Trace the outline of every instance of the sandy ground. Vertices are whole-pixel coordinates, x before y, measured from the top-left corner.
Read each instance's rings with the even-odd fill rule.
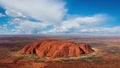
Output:
[[[90,36],[86,37],[82,36],[82,37],[77,36],[67,37],[61,36],[63,37],[46,36],[48,37],[40,36],[39,37],[33,36],[29,36],[25,37],[25,36],[16,37],[12,36],[13,37],[0,37],[0,68],[120,68],[120,37],[88,37]],[[91,45],[91,47],[93,47],[96,53],[96,55],[91,57],[78,59],[79,60],[65,60],[55,61],[51,60],[43,61],[44,59],[41,61],[35,61],[38,59],[33,59],[24,57],[17,54],[21,48],[23,48],[25,44],[27,44],[36,41],[41,40],[44,39],[51,39],[70,40],[74,41],[78,43],[87,43]]]

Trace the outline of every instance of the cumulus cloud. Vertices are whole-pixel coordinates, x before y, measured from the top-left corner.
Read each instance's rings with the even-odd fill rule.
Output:
[[[71,32],[74,31],[72,32],[79,30],[80,30],[84,28],[90,28],[94,27],[103,23],[105,23],[109,16],[102,14],[96,14],[98,15],[88,16],[83,17],[77,16],[79,17],[70,18],[66,20],[61,22],[62,23],[57,26],[54,26],[56,27],[48,32],[59,32],[57,33],[64,32]],[[72,30],[73,31],[71,31],[71,30]]]
[[[56,24],[57,23],[42,22],[35,22],[19,19],[21,18],[16,18],[11,22],[9,23],[15,26],[13,30],[11,31],[14,31],[16,33],[29,33],[27,34],[36,33],[67,33],[65,32],[74,33],[79,33],[77,32],[81,33],[85,31],[85,30],[82,29],[86,28],[90,29],[88,28],[93,28],[97,25],[99,25],[106,21],[108,18],[108,16],[103,14],[97,14],[97,15],[82,17],[78,16],[80,17],[69,18],[66,20],[60,22],[62,23]],[[51,26],[52,26],[52,28],[48,28]]]
[[[4,16],[1,12],[0,15],[0,17],[6,16],[5,15]]]
[[[72,15],[68,16],[67,11],[69,9],[65,8],[65,6],[66,3],[61,0],[0,0],[0,5],[6,9],[6,15],[12,17],[12,20],[11,20],[5,25],[0,26],[0,34],[1,32],[3,33],[7,32],[7,33],[11,32],[17,34],[31,34],[36,33],[34,34],[41,33],[54,33],[52,34],[59,33],[67,33],[74,34],[72,33],[83,34],[94,34],[113,33],[119,32],[120,34],[119,28],[120,30],[120,26],[109,28],[111,27],[103,27],[102,25],[106,24],[104,23],[109,23],[108,20],[110,20],[110,22],[113,18],[106,14],[97,14],[89,16],[82,16],[76,15],[78,16]],[[7,26],[11,26],[12,28],[8,29],[10,28]],[[0,15],[1,16],[2,16],[1,12]],[[32,20],[28,19],[31,18]],[[36,20],[38,21],[33,21]]]
[[[22,13],[14,11],[15,10],[6,10],[5,14],[6,12],[6,15],[13,17],[20,17],[25,18],[27,17],[22,14]]]
[[[102,27],[90,28],[86,28],[82,29],[79,31],[76,32],[81,32],[85,34],[94,34],[101,35],[99,34],[104,35],[109,35],[113,34],[117,35],[118,34],[119,36],[120,32],[120,29],[119,31],[120,27],[120,26],[116,26],[112,27]]]
[[[59,22],[61,19],[62,21],[62,19],[66,13],[67,10],[66,10],[64,6],[65,6],[65,3],[61,1],[57,0],[28,0],[30,1],[26,0],[9,0],[11,1],[7,0],[0,0],[0,4],[4,7],[6,8],[6,13],[11,16],[18,16],[16,15],[21,16],[25,15],[23,16],[28,16],[41,21],[50,22]]]
[[[8,24],[14,26],[14,29],[13,27],[12,32],[19,34],[24,34],[22,33],[27,34],[38,33],[42,33],[40,32],[53,24],[46,22],[34,22],[26,20],[22,20],[22,19],[17,18],[15,19],[11,22]]]
[[[75,30],[77,29],[72,29],[68,31],[62,32],[58,31],[60,32],[56,32],[56,33],[65,34],[63,33],[76,34],[81,34],[85,35],[83,34],[88,35],[119,35],[120,33],[120,29],[119,31],[120,27],[120,26],[116,26],[112,27],[98,27],[86,28],[82,28]],[[50,32],[53,33],[54,35],[54,32]]]
[[[3,33],[8,32],[7,25],[8,24],[2,24],[4,25],[0,25],[0,33]]]

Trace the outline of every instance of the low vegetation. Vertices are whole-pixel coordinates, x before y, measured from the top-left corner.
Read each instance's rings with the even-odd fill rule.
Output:
[[[69,37],[69,40],[76,41],[74,42],[81,43],[87,43],[91,45],[91,47],[98,49],[98,52],[96,49],[95,52],[85,55],[80,56],[82,57],[70,57],[68,56],[64,58],[58,58],[53,61],[51,61],[50,57],[42,56],[44,57],[38,57],[36,54],[26,55],[19,52],[17,52],[27,44],[38,40],[41,40],[41,38],[42,37],[34,37],[36,38],[30,37],[25,38],[27,37],[16,38],[12,37],[8,38],[6,37],[4,38],[0,38],[0,60],[5,59],[12,59],[16,61],[13,63],[1,63],[0,61],[0,68],[17,68],[15,67],[24,68],[32,68],[34,62],[36,67],[36,65],[40,66],[39,63],[45,63],[47,65],[46,68],[120,68],[120,37],[116,38],[118,39],[111,37],[113,38],[108,38],[104,37],[104,38],[99,37],[93,38],[83,38],[77,37],[77,40],[74,36],[74,40],[73,37]],[[66,40],[65,37],[58,37],[62,40]],[[43,39],[49,39],[45,37],[43,37],[42,38]],[[54,38],[57,39],[57,37]],[[10,54],[13,53],[15,54]],[[29,67],[30,66],[32,67]]]

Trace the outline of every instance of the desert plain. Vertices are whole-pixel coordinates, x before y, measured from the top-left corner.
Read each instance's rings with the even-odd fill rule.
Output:
[[[0,38],[0,68],[120,68],[120,37],[118,36],[90,36],[72,35],[1,35]],[[50,39],[63,40],[61,41],[67,40],[72,41],[78,43],[84,43],[88,44],[93,48],[94,52],[77,57],[66,57],[62,58],[48,59],[50,58],[45,56],[39,57],[34,54],[27,55],[25,54],[21,54],[20,51],[24,46],[30,43],[37,41],[43,40],[47,40]]]

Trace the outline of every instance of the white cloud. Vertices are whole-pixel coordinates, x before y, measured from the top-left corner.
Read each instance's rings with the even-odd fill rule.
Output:
[[[20,34],[27,34],[38,33],[42,33],[40,32],[52,24],[49,23],[47,22],[33,22],[25,20],[23,20],[16,18],[18,19],[16,19],[11,22],[10,23],[10,24],[16,26],[11,30],[15,33]]]
[[[49,32],[55,32],[55,33],[58,32],[59,33],[59,32],[63,32],[64,33],[64,32],[68,32],[71,31],[72,32],[73,31],[74,32],[74,31],[80,30],[85,28],[91,28],[91,27],[95,27],[96,25],[99,25],[103,23],[106,22],[107,19],[108,19],[108,16],[103,14],[97,14],[97,15],[93,15],[93,16],[80,17],[80,16],[79,17],[69,18],[69,19],[67,19],[67,20],[60,22],[62,23],[54,27],[54,29],[50,30]],[[73,30],[71,31],[71,30]]]
[[[4,16],[1,12],[0,15],[0,17],[6,16],[5,15]]]
[[[61,21],[66,13],[67,10],[65,8],[65,3],[61,1],[57,0],[0,0],[0,4],[6,8],[7,9],[6,11],[8,15],[13,16],[20,15],[20,16],[22,15],[31,17],[45,22],[57,22]]]
[[[77,29],[74,29],[69,32],[69,31],[68,29],[69,34],[80,34],[85,35],[83,34],[88,35],[119,35],[120,33],[120,29],[119,31],[120,27],[120,26],[115,26],[113,27],[100,27],[86,28],[82,28],[75,30]],[[61,31],[55,33],[66,34],[64,33],[68,31],[60,32]],[[49,32],[52,33],[54,34],[54,32]]]
[[[6,12],[5,12],[8,16],[17,17],[21,17],[25,18],[27,17],[22,14],[22,13],[14,11],[15,10],[6,10]]]
[[[106,31],[109,32],[110,29],[111,31],[110,27],[109,30],[106,28],[101,27],[103,28],[96,28],[96,25],[99,25],[106,21],[108,18],[106,15],[98,14],[100,15],[96,15],[83,17],[78,16],[80,17],[70,18],[66,20],[60,22],[62,23],[56,24],[57,23],[42,22],[34,22],[26,20],[24,20],[20,18],[16,18],[10,22],[9,21],[9,25],[10,25],[14,26],[12,30],[13,33],[18,34],[25,34],[40,33],[54,33],[52,34],[58,33],[65,34],[63,33],[69,32],[70,34],[73,33],[80,33],[78,34],[85,33],[89,33],[87,32],[91,33],[95,33],[104,32]],[[52,26],[52,28],[49,28],[49,26]],[[115,30],[117,30],[116,27]],[[105,31],[103,30],[105,29]],[[47,29],[49,30],[46,30]]]
[[[66,3],[61,0],[0,0],[0,5],[2,5],[6,10],[6,14],[9,16],[13,17],[14,19],[7,24],[7,26],[1,26],[0,28],[4,30],[2,31],[1,29],[0,33],[6,31],[18,34],[23,34],[40,33],[63,33],[63,34],[68,32],[69,33],[87,34],[95,34],[112,33],[110,34],[119,32],[120,34],[120,26],[109,28],[111,27],[103,27],[102,25],[106,23],[109,23],[108,20],[112,21],[110,20],[114,19],[105,14],[97,14],[90,16],[83,16],[83,17],[78,15],[75,17],[74,15],[68,16],[66,20],[63,20],[66,15],[67,17],[67,8],[66,10],[65,5]],[[27,17],[31,17],[37,20],[40,20],[40,22],[29,21]],[[11,30],[7,27],[10,26],[14,27]],[[52,26],[52,28],[49,28],[49,26]],[[1,14],[0,14],[1,17],[3,15]],[[100,27],[97,27],[98,26]]]
[[[93,28],[95,27],[91,28],[86,28],[82,29],[79,31],[76,32],[82,32],[86,34],[88,33],[89,34],[95,34],[100,35],[98,34],[107,35],[116,34],[114,35],[120,34],[120,29],[119,31],[120,27],[120,26],[116,26],[112,27],[99,27]]]
[[[7,32],[8,28],[7,30],[7,24],[2,24],[4,25],[0,25],[0,33],[4,33]]]

